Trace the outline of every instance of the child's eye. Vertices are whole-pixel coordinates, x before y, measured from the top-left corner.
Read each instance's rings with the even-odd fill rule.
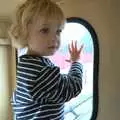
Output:
[[[40,30],[41,33],[46,34],[50,31],[49,30],[48,28],[44,28]]]
[[[63,31],[60,29],[58,29],[56,33],[58,34],[56,35],[61,35],[59,34]]]

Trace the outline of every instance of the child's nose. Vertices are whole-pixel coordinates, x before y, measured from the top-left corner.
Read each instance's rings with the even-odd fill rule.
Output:
[[[55,33],[52,37],[52,41],[56,41],[57,39],[57,35]]]

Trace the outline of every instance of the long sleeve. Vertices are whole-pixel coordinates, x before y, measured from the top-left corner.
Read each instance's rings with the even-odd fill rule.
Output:
[[[47,99],[49,101],[59,103],[63,103],[68,101],[72,98],[77,96],[81,91],[82,87],[82,65],[80,63],[76,62],[74,63],[73,63],[70,69],[68,74],[67,75],[63,74],[60,74],[60,69],[58,67],[54,66],[52,67],[48,66],[42,69],[40,73],[39,72],[39,76],[36,81],[35,87],[34,87],[32,92],[33,94],[33,98],[38,101],[42,100],[46,100]]]

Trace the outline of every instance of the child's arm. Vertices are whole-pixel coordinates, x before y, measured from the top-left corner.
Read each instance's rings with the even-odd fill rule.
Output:
[[[58,103],[61,102],[66,102],[70,100],[80,94],[80,93],[82,89],[82,65],[80,63],[76,62],[74,62],[71,67],[70,71],[69,71],[68,75],[64,75],[60,74],[59,76],[59,80],[57,84],[55,89],[48,94],[48,98],[53,101]]]
[[[60,74],[60,69],[57,67],[47,67],[43,69],[41,73],[40,73],[38,78],[36,82],[37,83],[35,87],[33,89],[33,96],[34,100],[39,101],[46,99],[47,100],[53,102],[59,103],[63,103],[68,101],[72,98],[77,96],[81,91],[82,87],[82,65],[80,63],[76,62],[74,62],[71,67],[70,71],[69,71],[68,75],[62,74]]]
[[[54,66],[54,67],[47,66],[39,75],[40,76],[38,80],[39,82],[37,86],[33,89],[33,96],[35,100],[48,99],[48,101],[56,102],[59,103],[68,101],[72,98],[77,96],[81,91],[82,87],[82,65],[78,62],[77,62],[80,56],[81,51],[83,47],[82,45],[80,49],[81,50],[77,50],[77,43],[75,43],[75,48],[72,41],[71,48],[69,46],[69,51],[71,56],[69,62],[71,62],[71,67],[69,71],[68,75],[66,75],[60,74],[60,72],[59,68]]]

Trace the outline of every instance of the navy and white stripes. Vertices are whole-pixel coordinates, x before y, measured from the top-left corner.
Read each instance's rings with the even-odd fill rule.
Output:
[[[82,67],[80,63],[76,62],[72,64],[68,74],[67,75],[63,74],[60,74],[60,69],[52,64],[50,60],[47,58],[43,57],[33,56],[24,55],[19,58],[19,61],[17,67],[16,85],[16,89],[13,94],[12,101],[13,110],[16,116],[16,120],[64,120],[64,103],[70,100],[74,97],[75,97],[81,92],[82,86]]]

